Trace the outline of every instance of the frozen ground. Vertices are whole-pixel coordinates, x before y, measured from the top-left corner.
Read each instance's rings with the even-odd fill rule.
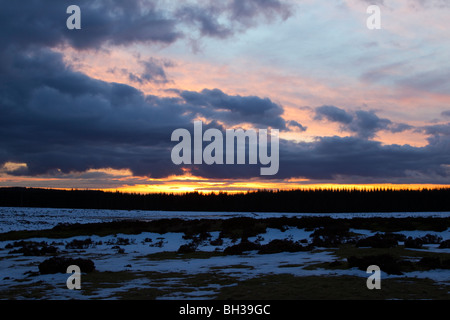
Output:
[[[267,254],[262,255],[252,251],[245,255],[213,256],[205,258],[183,259],[172,257],[157,259],[149,259],[148,255],[167,252],[176,252],[180,246],[191,241],[183,238],[184,233],[169,233],[161,234],[145,232],[137,235],[116,234],[103,237],[97,236],[83,236],[61,239],[35,238],[26,241],[44,241],[58,249],[62,256],[68,257],[92,259],[95,263],[96,270],[102,272],[114,272],[129,271],[138,274],[143,272],[180,273],[187,275],[210,274],[221,273],[241,279],[251,278],[266,274],[289,273],[299,276],[324,275],[353,275],[367,278],[367,273],[356,268],[329,270],[318,268],[310,270],[306,267],[323,262],[331,262],[338,259],[331,251],[321,248],[303,252]],[[237,213],[155,212],[134,211],[92,210],[14,208],[0,208],[1,233],[13,230],[48,229],[62,222],[79,223],[108,221],[122,219],[137,219],[148,220],[164,218],[181,218],[185,219],[204,218],[227,218],[239,216],[264,217],[275,216],[290,216],[290,214],[269,213],[265,214]],[[39,275],[38,264],[49,257],[24,256],[19,253],[13,254],[5,247],[14,241],[0,241],[0,278],[2,290],[23,286],[23,288],[50,285],[51,289],[42,289],[42,299],[63,299],[72,298],[81,299],[110,297],[114,292],[144,288],[154,285],[146,278],[137,277],[122,284],[119,289],[106,287],[88,294],[66,289],[67,274]],[[289,228],[285,231],[268,228],[266,233],[248,239],[264,245],[274,239],[311,240],[310,236],[312,232],[304,229]],[[174,292],[160,298],[167,299],[198,299],[207,298],[217,290],[217,284],[210,284],[197,290]],[[450,282],[450,271],[438,270],[406,273],[403,277],[429,278],[440,282]],[[372,214],[335,214],[340,218],[384,216],[430,216],[449,217],[450,213],[410,213]],[[223,244],[216,246],[207,241],[200,244],[197,250],[203,252],[221,252],[228,246],[233,244],[231,239],[225,238]],[[450,238],[450,228],[442,232],[418,231],[409,231],[397,232],[407,236],[420,237],[430,233],[441,237],[445,240]],[[84,240],[89,238],[95,244],[85,249],[67,249],[65,245],[75,239]],[[438,245],[426,245],[423,250],[450,253],[450,249],[437,249]],[[165,284],[158,283],[158,287],[176,285],[180,279],[165,279]],[[371,231],[351,229],[350,231],[366,236],[374,235]],[[116,245],[122,239],[128,239],[129,244],[117,245],[125,251],[120,253]],[[211,240],[219,238],[219,232],[211,232]],[[382,279],[400,277],[382,273]],[[19,299],[24,297],[16,289],[14,298]]]
[[[236,217],[249,217],[258,218],[279,217],[284,216],[288,217],[317,216],[329,216],[333,218],[342,218],[344,219],[358,217],[366,218],[375,217],[450,217],[450,212],[405,212],[383,213],[336,213],[328,214],[306,213],[263,213],[241,212],[200,212],[186,211],[178,212],[166,211],[116,210],[78,209],[36,208],[0,207],[0,233],[6,232],[12,230],[23,230],[46,229],[51,228],[59,223],[79,223],[102,222],[127,219],[140,220],[152,220],[166,218],[197,219],[226,219]]]

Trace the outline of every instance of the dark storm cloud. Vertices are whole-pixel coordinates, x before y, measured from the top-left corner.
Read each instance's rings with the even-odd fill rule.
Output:
[[[165,177],[182,172],[180,167],[173,165],[170,158],[171,149],[174,145],[169,138],[175,129],[184,128],[191,130],[194,117],[199,115],[212,118],[223,110],[231,112],[232,116],[217,117],[217,120],[227,120],[239,123],[245,122],[261,125],[265,122],[284,127],[284,120],[279,116],[283,111],[281,107],[267,99],[255,97],[230,96],[219,90],[205,90],[201,92],[183,91],[178,98],[162,98],[155,96],[146,96],[140,91],[128,85],[100,81],[74,71],[63,63],[61,55],[45,48],[17,54],[13,52],[3,52],[4,60],[0,61],[0,68],[4,71],[0,75],[0,163],[11,162],[27,164],[27,168],[13,173],[19,175],[37,175],[60,171],[66,174],[100,168],[129,169],[137,176]],[[222,127],[214,121],[204,127],[214,127],[224,131]]]
[[[280,139],[280,169],[277,175],[265,177],[271,179],[305,178],[313,181],[340,182],[355,180],[362,182],[384,183],[395,181],[402,183],[419,183],[430,182],[429,178],[433,177],[433,181],[448,182],[450,171],[444,166],[450,164],[450,140],[442,140],[432,145],[421,148],[408,146],[390,145],[383,145],[379,142],[353,137],[338,137],[322,137],[313,142],[296,142]],[[216,179],[239,178],[248,178],[257,177],[259,173],[259,166],[199,166],[193,167],[192,172],[196,175]]]
[[[412,129],[414,128],[409,125],[401,123],[394,123],[390,120],[385,118],[380,118],[372,111],[359,110],[354,112],[348,112],[340,108],[333,106],[322,106],[315,109],[315,120],[327,120],[331,122],[335,122],[341,124],[341,130],[355,133],[359,137],[366,139],[373,138],[378,131],[385,130],[395,133],[401,132]]]
[[[280,173],[282,177],[296,175],[313,179],[334,179],[338,176],[354,176],[379,179],[402,178],[410,178],[411,172],[431,174],[435,174],[447,179],[448,175],[442,164],[450,164],[449,147],[441,150],[436,146],[431,146],[420,148],[408,146],[388,145],[383,145],[379,142],[352,137],[324,137],[313,143],[291,143],[284,147],[286,155],[280,162]]]
[[[26,56],[16,55],[8,59],[10,63],[6,68],[4,61],[0,63],[3,69],[10,72],[0,74],[0,125],[0,149],[2,150],[0,162],[10,161],[28,164],[28,174],[34,175],[60,169],[64,172],[83,171],[92,168],[129,168],[136,174],[152,174],[152,176],[165,176],[180,170],[167,164],[170,145],[170,133],[176,128],[188,126],[193,118],[183,115],[182,105],[175,99],[161,99],[143,96],[143,93],[130,86],[96,80],[70,69],[63,64],[61,55],[48,50],[43,49],[30,52]]]
[[[282,107],[267,98],[262,98],[254,96],[234,96],[228,95],[218,89],[210,90],[206,89],[201,92],[185,91],[180,92],[180,96],[190,105],[189,109],[198,114],[213,119],[219,120],[231,125],[248,122],[256,126],[271,127],[275,129],[286,130],[286,122],[281,116],[284,111]]]
[[[0,31],[0,44],[13,44],[18,47],[43,46],[52,47],[63,44],[67,44],[78,49],[100,48],[103,44],[126,45],[139,42],[170,44],[179,39],[186,36],[185,30],[187,25],[192,26],[198,30],[202,36],[219,37],[226,37],[245,30],[241,26],[248,27],[257,23],[261,16],[274,18],[280,16],[285,20],[289,15],[289,7],[278,0],[219,1],[209,1],[186,5],[182,3],[173,9],[169,10],[160,6],[160,2],[155,0],[109,0],[101,1],[81,0],[73,1],[65,0],[25,1],[16,1],[0,0],[0,20],[2,24]],[[71,5],[78,5],[81,9],[81,29],[74,32],[66,28],[66,20],[69,16],[65,10]]]
[[[416,129],[417,132],[422,132],[428,135],[435,136],[443,135],[444,136],[450,136],[450,123],[446,124],[442,124],[430,125],[419,128]]]
[[[157,8],[154,1],[147,1],[131,0],[125,1],[115,0],[101,1],[79,0],[75,1],[59,0],[31,1],[26,2],[1,0],[0,21],[2,21],[2,27],[0,31],[0,38],[2,43],[13,44],[19,47],[42,46],[52,47],[66,43],[75,48],[79,49],[98,48],[107,43],[118,45],[124,45],[136,42],[149,42],[172,43],[182,35],[176,28],[176,21],[165,12]],[[75,32],[67,29],[66,20],[69,16],[66,12],[67,6],[77,4],[81,9],[81,23],[82,29]]]

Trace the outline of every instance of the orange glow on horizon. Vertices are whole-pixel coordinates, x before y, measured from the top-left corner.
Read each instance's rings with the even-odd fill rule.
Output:
[[[217,193],[221,192],[228,193],[242,193],[265,190],[279,191],[300,190],[329,189],[336,190],[341,190],[345,189],[350,190],[366,190],[383,189],[402,190],[406,189],[413,190],[431,189],[450,188],[450,185],[422,184],[333,184],[302,184],[298,183],[294,184],[285,182],[277,183],[246,182],[226,183],[204,183],[194,182],[192,183],[172,183],[169,185],[145,185],[127,186],[111,189],[100,189],[106,192],[116,191],[126,193],[138,193],[142,194],[159,193],[168,193],[179,194],[195,192],[204,193]]]

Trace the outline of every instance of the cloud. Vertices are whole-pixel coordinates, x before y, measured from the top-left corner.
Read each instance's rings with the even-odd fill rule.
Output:
[[[343,124],[348,124],[352,122],[353,120],[353,116],[348,113],[344,110],[334,106],[320,106],[322,107],[317,107],[315,110],[315,120],[321,120],[325,118],[327,120],[333,122],[337,122]]]
[[[440,124],[424,126],[420,128],[416,128],[418,132],[423,132],[428,135],[437,136],[441,135],[446,136],[450,136],[450,123],[446,123],[448,124]]]
[[[175,15],[179,21],[181,21],[189,26],[193,26],[197,29],[201,36],[206,36],[220,38],[226,38],[231,36],[238,32],[243,32],[248,28],[256,25],[262,21],[267,21],[269,22],[278,18],[285,20],[291,16],[292,12],[292,8],[287,2],[278,0],[248,0],[244,1],[236,0],[231,0],[219,1],[211,0],[200,3],[198,2],[190,2],[181,6],[175,11]]]
[[[257,125],[285,128],[285,121],[280,117],[284,110],[269,99],[252,96],[231,96],[219,90],[181,91],[179,97],[165,98],[144,95],[140,90],[128,85],[97,80],[75,71],[64,64],[62,54],[46,49],[22,51],[22,53],[4,52],[5,60],[0,61],[0,68],[4,71],[0,75],[0,163],[24,163],[27,167],[10,174],[35,176],[60,172],[65,174],[103,168],[128,169],[136,176],[150,176],[154,178],[161,178],[183,173],[183,168],[173,165],[170,158],[171,149],[174,145],[170,138],[174,129],[183,128],[191,130],[193,121],[199,115],[235,124],[250,123]],[[215,120],[204,126],[205,130],[212,127],[225,131]]]
[[[147,97],[140,91],[130,86],[96,80],[72,70],[63,64],[62,55],[44,49],[8,58],[12,63],[1,62],[2,69],[10,72],[0,74],[0,115],[0,137],[0,162],[27,163],[29,175],[41,174],[58,169],[65,173],[73,171],[83,171],[94,168],[129,168],[137,175],[166,176],[181,170],[166,164],[170,158],[170,133],[177,128],[186,127],[192,122],[192,116],[184,115],[182,106],[177,99]]]
[[[243,123],[247,123],[264,128],[271,127],[275,129],[286,130],[286,122],[281,116],[284,112],[283,108],[279,105],[266,98],[262,98],[254,96],[234,96],[228,95],[218,89],[209,90],[205,89],[200,92],[186,91],[181,91],[180,95],[188,105],[187,108],[198,115],[204,116],[208,118],[222,121],[229,125],[235,125]]]
[[[314,120],[327,120],[331,122],[335,122],[341,124],[341,130],[355,133],[359,138],[369,139],[374,137],[378,131],[385,130],[395,133],[401,132],[412,129],[414,128],[408,124],[400,123],[394,123],[390,120],[385,118],[380,118],[372,111],[358,110],[354,112],[348,112],[340,108],[333,106],[323,106],[315,108]]]
[[[2,26],[0,33],[0,39],[3,44],[13,44],[19,47],[43,46],[52,47],[63,44],[67,44],[77,49],[100,48],[103,44],[124,45],[140,42],[165,43],[171,43],[183,36],[177,29],[177,22],[165,12],[156,6],[156,1],[141,1],[137,0],[121,1],[117,0],[101,1],[80,0],[76,3],[81,9],[82,29],[74,31],[66,28],[66,20],[69,16],[66,12],[67,7],[74,1],[59,0],[31,1],[24,3],[1,0],[0,4],[2,8],[0,15]]]
[[[297,178],[308,179],[313,182],[346,183],[357,181],[364,183],[390,183],[394,181],[398,183],[447,183],[450,172],[447,168],[450,164],[449,148],[450,144],[448,139],[426,147],[418,147],[394,145],[384,145],[379,142],[353,137],[321,137],[312,142],[296,142],[280,139],[280,169],[277,175],[265,177],[269,179],[288,179]],[[191,167],[191,174],[212,179],[230,179],[234,178],[247,179],[258,177],[258,167],[245,165],[238,166],[222,165],[224,166],[215,165],[211,166],[199,166]]]
[[[151,83],[161,84],[165,84],[169,82],[166,75],[165,68],[174,66],[170,61],[163,61],[153,58],[151,58],[145,61],[139,61],[140,65],[142,65],[143,69],[142,73],[138,75],[130,72],[128,76],[131,82],[135,82],[140,84]]]
[[[273,19],[279,17],[284,20],[290,17],[293,9],[290,5],[285,2],[277,0],[249,0],[247,1],[233,0],[230,5],[231,15],[234,20],[238,20],[247,25],[251,25],[256,17],[263,16],[267,19]]]
[[[289,120],[287,123],[287,125],[295,130],[302,132],[303,132],[307,130],[307,127],[304,126],[297,122],[298,121],[293,120]]]
[[[352,137],[323,137],[312,143],[291,143],[287,146],[281,148],[280,153],[284,150],[289,156],[285,155],[280,162],[280,172],[281,178],[285,175],[304,177],[311,179],[321,179],[338,180],[343,177],[362,177],[386,182],[394,178],[402,178],[406,181],[413,182],[412,173],[434,174],[444,179],[449,177],[444,167],[450,163],[450,157],[445,154],[449,150],[448,146],[442,150],[438,149],[442,144],[420,148],[408,146],[388,145],[383,145],[379,142]]]
[[[81,8],[81,30],[68,30],[66,26],[66,20],[69,16],[66,12],[67,7],[73,4],[73,1],[63,0],[30,1],[23,3],[0,0],[2,27],[0,31],[0,41],[3,45],[13,45],[19,48],[37,46],[53,47],[65,44],[77,49],[97,49],[105,45],[129,45],[135,43],[141,43],[170,44],[187,36],[186,30],[187,26],[193,26],[202,36],[215,37],[226,37],[245,30],[242,26],[249,27],[258,23],[260,17],[273,18],[280,16],[285,20],[289,15],[290,7],[282,1],[276,0],[248,0],[244,6],[240,1],[198,1],[180,6],[162,6],[161,1],[151,0],[114,0],[102,1],[80,0],[75,3]]]

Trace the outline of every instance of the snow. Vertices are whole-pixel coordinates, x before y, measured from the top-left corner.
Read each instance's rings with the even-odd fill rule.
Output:
[[[450,212],[408,212],[378,213],[332,213],[328,214],[308,213],[277,213],[229,212],[225,212],[161,211],[123,210],[83,209],[36,208],[0,207],[0,233],[16,230],[46,229],[54,227],[59,223],[89,223],[131,219],[132,220],[152,220],[166,218],[197,219],[227,219],[235,217],[252,217],[257,218],[284,217],[309,217],[328,216],[334,218],[350,219],[356,217],[360,218],[383,217],[450,217]]]

